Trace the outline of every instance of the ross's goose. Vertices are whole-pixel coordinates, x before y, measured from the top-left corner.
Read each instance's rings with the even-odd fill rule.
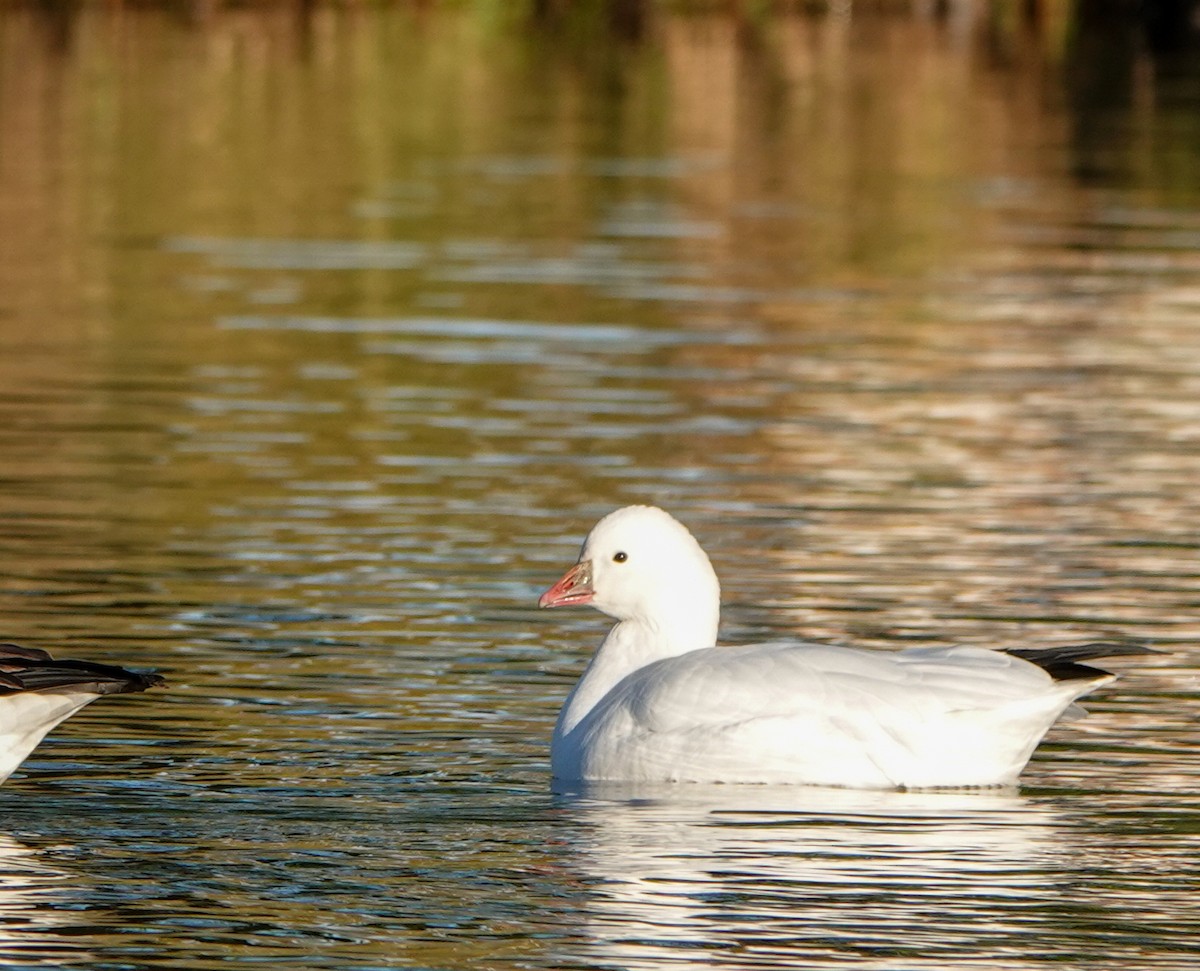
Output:
[[[105,694],[137,692],[166,683],[158,674],[132,672],[119,667],[78,660],[56,660],[43,650],[0,643],[0,782],[6,779],[30,754],[50,730],[91,702]]]
[[[707,556],[686,528],[660,508],[633,505],[608,514],[589,533],[577,563],[539,599],[542,608],[587,603],[617,619],[564,704],[554,732],[551,754],[553,774],[562,781],[787,783],[869,788],[967,787],[1013,785],[1048,728],[1064,713],[1082,714],[1074,700],[1113,680],[1114,675],[1083,663],[1096,657],[1149,652],[1136,645],[1104,644],[1005,652],[973,647],[937,647],[888,652],[801,642],[716,647],[720,586]]]

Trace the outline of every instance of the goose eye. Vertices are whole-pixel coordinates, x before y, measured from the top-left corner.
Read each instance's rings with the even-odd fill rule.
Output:
[[[625,562],[628,558],[626,552],[620,551],[613,555],[613,561],[617,563],[621,563]]]

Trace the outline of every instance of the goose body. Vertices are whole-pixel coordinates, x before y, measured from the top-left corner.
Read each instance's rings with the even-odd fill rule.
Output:
[[[972,647],[937,647],[888,652],[793,641],[717,648],[719,585],[708,558],[685,527],[659,508],[633,505],[609,514],[591,530],[577,563],[539,600],[542,607],[589,603],[617,620],[561,709],[551,745],[552,771],[562,781],[785,783],[870,788],[978,787],[1014,784],[1046,731],[1065,713],[1082,713],[1074,701],[1113,679],[1113,675],[1082,663],[1098,656],[1145,652],[1146,648],[1111,644],[1005,652]]]
[[[134,672],[113,666],[78,660],[55,660],[46,651],[3,643],[0,647],[0,783],[9,777],[52,729],[91,702],[106,694],[135,692],[166,683],[159,675]]]

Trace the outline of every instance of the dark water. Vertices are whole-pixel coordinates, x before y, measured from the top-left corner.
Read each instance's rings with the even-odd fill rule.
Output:
[[[926,18],[913,14],[652,17],[630,36],[597,39],[565,23],[537,32],[483,5],[464,10],[225,11],[197,21],[149,10],[89,8],[58,21],[11,9],[0,14],[0,584],[7,638],[166,673],[171,691],[99,703],[62,727],[0,791],[0,965],[56,968],[893,968],[1194,967],[1197,955],[1200,607],[1200,63],[1194,34],[1101,29],[1084,14]],[[1020,793],[903,794],[745,788],[552,793],[545,753],[557,707],[604,627],[598,615],[534,609],[600,513],[632,501],[662,503],[692,526],[723,575],[727,641],[796,634],[889,647],[907,643],[1049,644],[1101,637],[1139,637],[1165,653],[1118,663],[1125,676],[1039,750]]]

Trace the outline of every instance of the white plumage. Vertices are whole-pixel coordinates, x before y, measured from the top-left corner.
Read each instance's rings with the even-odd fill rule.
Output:
[[[720,588],[708,558],[685,527],[659,508],[633,505],[609,514],[591,530],[576,565],[540,598],[542,607],[588,603],[618,619],[562,708],[551,745],[553,775],[565,781],[788,783],[873,788],[914,788],[1012,785],[1049,727],[1081,697],[1113,679],[1111,674],[1078,662],[1103,655],[1146,652],[1133,645],[1094,645],[1014,654],[972,647],[925,648],[886,652],[800,642],[715,647]]]

